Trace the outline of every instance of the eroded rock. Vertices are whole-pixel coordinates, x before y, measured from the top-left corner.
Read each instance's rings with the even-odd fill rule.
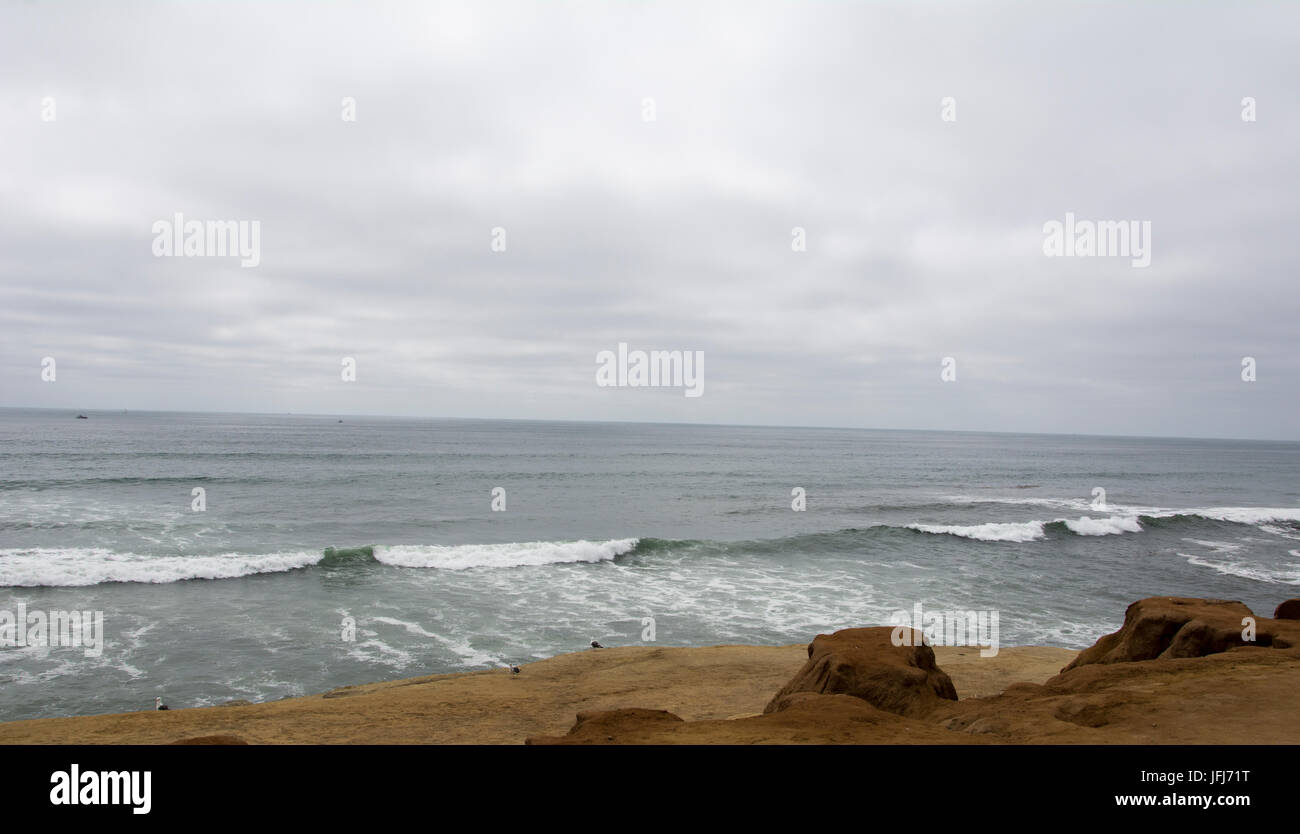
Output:
[[[1256,617],[1248,607],[1237,601],[1171,597],[1153,597],[1137,601],[1127,608],[1123,625],[1119,631],[1103,636],[1091,647],[1080,653],[1062,672],[1087,665],[1150,660],[1160,658],[1183,658],[1200,657],[1246,646],[1285,648],[1300,645],[1300,622]]]
[[[764,713],[779,712],[814,695],[842,694],[859,698],[882,710],[899,715],[914,716],[924,714],[946,700],[957,700],[957,693],[949,676],[937,667],[932,649],[924,644],[920,633],[911,629],[900,630],[915,645],[895,645],[893,638],[897,629],[889,627],[843,629],[830,635],[817,635],[808,648],[809,659],[795,676],[768,703]]]

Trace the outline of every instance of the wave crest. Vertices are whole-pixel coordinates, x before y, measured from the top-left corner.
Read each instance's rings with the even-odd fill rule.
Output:
[[[984,541],[1005,542],[1027,542],[1045,538],[1044,522],[1038,521],[1026,522],[992,522],[975,525],[938,525],[918,524],[906,525],[907,529],[934,534],[945,534]]]
[[[459,570],[480,567],[514,567],[569,563],[609,561],[636,548],[639,539],[630,538],[597,542],[584,540],[561,542],[548,542],[544,541],[520,543],[453,545],[406,545],[374,546],[375,561],[394,566]]]
[[[132,553],[119,553],[100,548],[34,548],[0,551],[0,587],[75,587],[120,582],[160,584],[197,579],[226,579],[257,574],[282,572],[312,566],[322,559],[322,553],[304,551],[263,554],[228,554],[201,556],[150,556]]]
[[[1065,519],[1061,521],[1067,529],[1077,535],[1088,536],[1096,536],[1118,534],[1129,532],[1142,532],[1142,527],[1137,516],[1112,516],[1104,518],[1093,518],[1084,516],[1074,520]]]

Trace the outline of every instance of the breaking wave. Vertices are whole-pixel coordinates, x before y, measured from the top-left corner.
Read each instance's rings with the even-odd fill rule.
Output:
[[[213,555],[151,555],[96,548],[0,548],[0,587],[70,587],[114,583],[167,583],[180,581],[229,579],[312,568],[340,569],[378,564],[399,568],[449,570],[498,569],[609,562],[628,556],[650,561],[664,555],[687,558],[784,555],[790,551],[860,553],[864,547],[894,547],[898,536],[921,534],[953,536],[982,542],[1027,543],[1058,536],[1099,536],[1141,533],[1144,529],[1209,523],[1249,525],[1281,537],[1300,539],[1300,508],[1230,507],[1180,510],[1142,507],[1143,512],[1124,512],[1115,504],[1115,514],[1046,520],[998,521],[973,524],[916,523],[900,525],[881,524],[781,538],[742,542],[624,538],[599,541],[583,540],[444,545],[432,544],[397,544],[256,553],[233,552]],[[1203,557],[1186,556],[1191,563],[1229,574],[1248,569],[1230,562],[1203,564]],[[1292,582],[1292,575],[1284,572],[1265,581]]]
[[[583,540],[571,542],[540,542],[445,546],[423,545],[380,546],[374,547],[374,559],[380,563],[403,567],[430,568],[457,570],[481,567],[501,568],[582,562],[609,561],[636,548],[638,540],[633,538],[596,542]]]
[[[907,525],[907,528],[925,533],[951,535],[983,541],[1006,542],[1027,542],[1045,538],[1044,521],[1029,521],[1027,522],[992,522],[975,525],[939,525],[919,524]]]
[[[319,565],[328,567],[376,562],[393,566],[453,570],[476,568],[501,568],[610,560],[636,549],[639,540],[631,538],[597,542],[586,541],[456,545],[405,545],[328,548],[323,551],[293,551],[259,554],[230,553],[217,555],[159,556],[116,552],[101,548],[41,548],[0,550],[0,587],[70,587],[114,583],[167,583],[190,580],[225,579],[295,570]]]
[[[276,573],[305,567],[318,563],[323,555],[319,552],[284,552],[265,554],[229,554],[198,556],[151,556],[132,553],[119,553],[100,548],[34,548],[0,550],[0,587],[75,587],[117,582],[151,583],[158,584],[197,579],[227,579],[265,573]]]

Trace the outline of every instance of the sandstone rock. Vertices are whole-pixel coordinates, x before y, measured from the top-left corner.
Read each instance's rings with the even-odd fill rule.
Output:
[[[889,627],[843,629],[830,635],[817,635],[808,647],[809,659],[797,674],[771,699],[764,713],[778,712],[805,701],[812,695],[842,694],[859,698],[882,710],[904,716],[922,715],[945,700],[957,700],[957,694],[949,676],[937,667],[932,649],[924,645],[919,632],[908,629],[901,630],[915,645],[894,645],[892,637],[896,629]]]
[[[231,735],[207,735],[205,736],[199,736],[178,740],[170,743],[174,745],[246,745],[249,743],[239,736]]]
[[[1285,648],[1300,644],[1300,625],[1284,620],[1257,618],[1248,607],[1238,601],[1169,597],[1155,597],[1136,601],[1126,610],[1124,623],[1120,630],[1099,639],[1096,644],[1080,653],[1062,672],[1087,665],[1150,660],[1158,658],[1181,658],[1200,657],[1247,646]],[[1245,618],[1254,618],[1256,631],[1254,641],[1247,640],[1243,634]]]
[[[885,738],[916,743],[941,743],[951,735],[941,728],[880,710],[860,698],[844,695],[822,695],[806,691],[802,697],[793,697],[789,707],[779,712],[722,720],[684,721],[662,710],[628,709],[580,714],[579,721],[565,736],[532,736],[526,743],[532,745],[676,744],[724,743],[729,744],[860,744],[870,742],[877,733],[883,733]]]
[[[683,723],[683,719],[669,711],[638,708],[625,708],[621,709],[581,712],[577,714],[575,724],[564,737],[530,737],[525,740],[525,745],[578,744],[606,744],[617,740],[635,742],[635,738],[629,739],[629,734],[636,733],[654,732],[668,725]]]
[[[766,714],[783,711],[801,703],[814,699],[819,699],[830,693],[825,693],[807,690],[785,694],[784,689],[771,699],[762,714]]]
[[[1300,598],[1291,598],[1279,604],[1274,614],[1274,619],[1300,620]]]
[[[328,699],[350,697],[365,694],[366,690],[363,685],[351,685],[334,689],[322,694],[321,698]]]
[[[972,722],[969,726],[965,728],[965,732],[972,734],[1003,735],[1007,734],[1007,723],[1001,719],[985,717]]]

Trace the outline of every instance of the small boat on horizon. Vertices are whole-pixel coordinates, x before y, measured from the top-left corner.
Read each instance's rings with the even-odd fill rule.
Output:
[[[82,414],[78,414],[76,418],[77,419],[88,419],[87,415]]]

